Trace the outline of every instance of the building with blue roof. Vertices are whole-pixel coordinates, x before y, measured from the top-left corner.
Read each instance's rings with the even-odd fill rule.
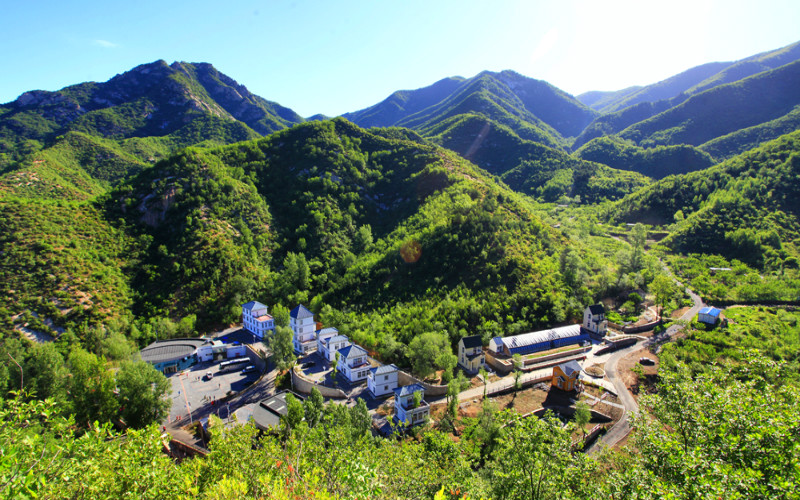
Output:
[[[721,314],[721,310],[714,307],[705,307],[700,310],[698,314],[698,321],[710,325],[715,325],[718,321]]]
[[[375,398],[383,397],[391,395],[398,385],[398,368],[393,364],[371,368],[369,372],[367,380],[368,389]]]
[[[339,350],[339,363],[337,366],[340,373],[351,383],[356,383],[367,379],[371,366],[368,361],[368,355],[367,351],[357,345],[353,344]]]
[[[293,347],[295,352],[301,355],[304,355],[315,350],[317,345],[316,338],[316,334],[317,328],[313,313],[301,304],[292,309],[290,313],[290,327],[293,332]]]
[[[395,418],[398,423],[411,426],[423,423],[430,417],[430,407],[424,399],[424,387],[420,384],[413,384],[394,389],[395,403]],[[415,407],[414,400],[414,394],[420,393],[420,403]]]

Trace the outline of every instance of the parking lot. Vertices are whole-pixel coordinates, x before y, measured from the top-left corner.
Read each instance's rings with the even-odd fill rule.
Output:
[[[238,393],[260,377],[261,372],[257,369],[245,374],[241,370],[249,364],[245,364],[234,370],[223,374],[219,373],[219,362],[208,362],[206,363],[198,363],[186,371],[169,376],[172,386],[172,405],[170,413],[170,423],[179,418],[183,420],[188,419],[188,410],[195,411],[201,408],[206,407],[223,418],[227,418],[227,405],[219,405],[219,401],[230,392]],[[206,376],[207,372],[211,372],[214,376],[208,380]]]

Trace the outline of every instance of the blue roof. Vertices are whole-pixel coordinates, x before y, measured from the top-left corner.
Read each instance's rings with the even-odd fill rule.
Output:
[[[298,319],[313,318],[313,313],[304,306],[305,305],[300,304],[293,309],[290,313],[290,317],[293,318]]]
[[[243,304],[242,307],[247,310],[250,310],[262,308],[267,308],[267,306],[257,301],[250,301],[250,302]]]
[[[346,359],[350,357],[354,357],[366,355],[368,354],[366,350],[357,345],[354,344],[343,348],[338,351],[342,359]]]
[[[424,391],[424,387],[422,385],[415,383],[415,384],[399,387],[393,390],[396,397],[399,397],[409,395],[419,391]]]
[[[715,317],[719,317],[720,313],[721,315],[721,310],[714,307],[705,307],[705,308],[700,309],[699,314],[709,315]]]
[[[398,368],[393,364],[388,365],[384,365],[377,367],[372,368],[371,371],[374,375],[386,374],[398,371]]]

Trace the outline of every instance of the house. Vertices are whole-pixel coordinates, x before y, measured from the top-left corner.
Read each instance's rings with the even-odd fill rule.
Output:
[[[312,351],[316,348],[316,325],[313,313],[304,306],[301,303],[290,312],[290,327],[293,332],[293,343],[294,351],[300,355],[304,355]]]
[[[338,371],[351,383],[356,383],[365,380],[368,376],[371,366],[368,361],[368,355],[367,351],[357,345],[353,344],[343,348],[338,351],[340,355],[339,362],[337,366]]]
[[[721,310],[714,307],[705,307],[700,310],[698,314],[698,321],[710,325],[715,325],[720,318]]]
[[[393,364],[376,367],[369,370],[367,382],[368,389],[372,394],[376,398],[389,395],[398,387],[398,368]]]
[[[262,339],[266,335],[274,330],[274,321],[272,316],[268,314],[268,306],[256,301],[252,301],[242,305],[242,321],[244,329],[256,336]]]
[[[600,304],[594,304],[596,305],[591,305],[584,310],[584,314],[582,328],[597,336],[605,336],[607,332],[607,320],[605,316],[605,308]]]
[[[483,353],[482,340],[481,335],[473,335],[475,336],[462,337],[459,342],[458,347],[458,364],[466,371],[473,374],[476,373],[485,366],[485,357]]]
[[[553,367],[552,386],[565,391],[574,391],[581,371],[581,367],[575,360]]]
[[[489,349],[493,354],[510,357],[518,353],[522,355],[561,347],[566,345],[577,344],[590,341],[589,332],[582,329],[582,325],[569,325],[546,330],[533,332],[507,337],[495,337],[490,341]]]
[[[291,391],[283,391],[259,402],[253,409],[252,414],[252,419],[256,427],[263,431],[273,431],[279,428],[281,417],[285,417],[288,413],[288,406],[286,400],[286,395],[291,394],[299,401],[303,401],[304,397]]]
[[[395,403],[395,418],[397,422],[411,426],[422,423],[430,417],[430,406],[424,400],[424,387],[418,383],[394,389]],[[415,406],[414,399],[416,393],[419,393],[419,404]]]
[[[339,335],[338,330],[335,328],[330,327],[317,330],[315,334],[317,343],[316,348],[318,353],[322,354],[324,345],[327,340],[331,338]]]
[[[351,345],[351,344],[347,336],[342,335],[338,335],[333,337],[329,337],[325,339],[320,343],[321,349],[318,348],[318,352],[322,358],[330,363],[334,361],[336,356],[336,352],[346,347]]]

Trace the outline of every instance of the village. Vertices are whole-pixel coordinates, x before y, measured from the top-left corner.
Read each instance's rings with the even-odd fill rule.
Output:
[[[183,438],[182,445],[203,449],[205,432],[192,430],[206,425],[212,413],[225,421],[228,426],[251,422],[265,433],[276,430],[287,411],[287,394],[301,401],[315,389],[328,401],[351,406],[363,400],[370,414],[375,434],[386,436],[441,419],[449,386],[420,379],[393,364],[383,364],[335,328],[322,325],[305,305],[297,305],[289,314],[292,342],[297,361],[290,371],[290,388],[275,390],[275,369],[269,370],[269,351],[263,342],[274,334],[275,322],[266,305],[254,300],[242,305],[242,326],[229,329],[212,338],[169,339],[155,342],[142,350],[141,357],[170,378],[173,388],[173,405],[164,429]],[[461,415],[475,414],[486,397],[505,407],[513,407],[524,416],[540,416],[548,409],[566,420],[573,418],[578,400],[588,404],[590,418],[583,430],[589,444],[604,431],[626,425],[624,416],[637,408],[615,385],[612,374],[603,369],[614,353],[620,353],[644,338],[634,333],[653,327],[653,323],[633,328],[608,322],[603,304],[586,306],[581,324],[568,325],[506,337],[494,337],[485,345],[480,335],[462,337],[455,348],[459,368],[469,379],[471,385],[457,395]],[[700,321],[715,322],[719,320],[719,309],[699,308],[699,304],[685,315],[697,315]],[[654,365],[654,360],[642,357],[641,365]],[[537,389],[518,396],[518,389]],[[610,436],[606,444],[613,444],[614,434]]]

